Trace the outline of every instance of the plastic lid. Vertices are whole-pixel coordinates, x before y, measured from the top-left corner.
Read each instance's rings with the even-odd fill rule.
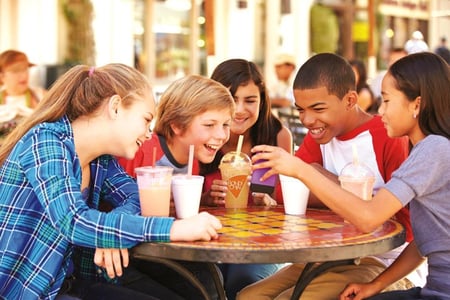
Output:
[[[362,178],[375,177],[374,174],[369,167],[365,164],[360,162],[361,163],[356,164],[352,162],[346,165],[342,170],[340,176],[352,178]]]
[[[241,165],[239,164],[251,165],[251,160],[249,156],[242,152],[238,153],[240,154],[238,156],[236,151],[230,151],[223,156],[220,163],[227,164],[232,164]]]

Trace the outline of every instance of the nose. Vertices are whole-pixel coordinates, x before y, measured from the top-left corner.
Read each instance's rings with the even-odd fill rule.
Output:
[[[378,109],[378,113],[379,115],[383,115],[384,113],[384,104],[382,101]]]
[[[236,113],[243,112],[244,110],[244,103],[241,101],[236,101],[235,112]]]
[[[299,116],[300,120],[303,125],[307,127],[313,125],[315,121],[313,114],[308,113],[304,111],[299,114]]]
[[[230,127],[228,126],[226,127],[220,127],[216,132],[215,138],[216,136],[216,138],[221,140],[226,141],[229,139],[230,133]]]

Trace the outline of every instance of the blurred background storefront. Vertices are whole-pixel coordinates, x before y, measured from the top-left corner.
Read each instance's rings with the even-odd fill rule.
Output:
[[[436,47],[441,36],[450,37],[450,0],[219,0],[0,0],[0,51],[13,48],[26,52],[31,60],[41,66],[35,70],[40,85],[47,86],[69,66],[78,63],[93,65],[101,65],[111,62],[120,62],[134,66],[144,72],[154,84],[159,94],[174,78],[193,73],[208,76],[216,65],[225,59],[238,57],[253,60],[262,67],[268,82],[274,80],[273,63],[277,54],[281,52],[293,53],[300,64],[313,54],[319,52],[335,52],[347,58],[359,58],[365,61],[369,68],[369,75],[385,67],[386,52],[392,47],[402,47],[413,31],[420,30],[431,49]]]

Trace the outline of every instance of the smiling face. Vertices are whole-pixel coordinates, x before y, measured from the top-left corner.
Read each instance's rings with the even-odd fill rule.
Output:
[[[184,132],[174,126],[173,127],[175,134],[169,146],[173,156],[178,162],[183,164],[188,162],[189,145],[194,145],[194,157],[202,163],[208,163],[212,162],[218,150],[228,141],[230,134],[231,113],[229,109],[225,109],[221,110],[209,110],[194,117],[190,124]]]
[[[132,159],[139,148],[145,140],[151,137],[150,126],[155,114],[155,103],[152,95],[149,92],[144,99],[140,99],[134,100],[132,104],[128,107],[124,107],[120,104],[114,126],[116,137],[120,144],[118,149],[122,149],[123,153],[117,155],[128,159]]]
[[[321,88],[307,89],[302,90],[300,89],[294,89],[295,105],[299,112],[300,119],[304,126],[308,128],[311,135],[317,143],[322,144],[328,143],[333,138],[346,133],[348,129],[347,123],[349,111],[352,109],[352,105],[349,101],[350,92],[341,100],[335,95],[329,94],[326,87],[319,87]]]
[[[417,103],[418,99],[414,101],[409,101],[405,94],[396,88],[395,79],[387,72],[382,82],[382,102],[379,108],[379,113],[390,137],[398,137],[408,135],[412,141],[415,139],[411,136],[414,135],[416,130],[420,130],[418,127],[418,119],[413,117],[418,115],[418,110],[419,104]]]
[[[8,94],[11,95],[23,95],[28,88],[29,74],[29,66],[27,61],[20,61],[7,66],[0,74],[2,80]]]
[[[235,93],[234,98],[236,106],[235,116],[231,125],[231,133],[238,135],[246,133],[256,122],[259,116],[260,104],[261,101],[259,87],[251,80],[247,85],[243,85],[239,86]]]

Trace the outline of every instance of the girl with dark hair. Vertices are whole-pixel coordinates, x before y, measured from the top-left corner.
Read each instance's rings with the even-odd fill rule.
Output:
[[[203,203],[208,205],[224,205],[224,199],[227,188],[226,182],[222,180],[218,168],[221,159],[225,153],[236,150],[239,134],[244,136],[242,148],[243,152],[249,155],[252,147],[261,143],[279,146],[290,153],[293,149],[291,132],[272,114],[269,98],[266,93],[266,88],[262,74],[255,63],[242,59],[230,59],[219,64],[212,73],[211,78],[219,82],[230,90],[236,104],[235,114],[231,124],[230,140],[222,147],[211,164],[200,164],[200,173],[205,176],[205,183],[204,188],[206,192],[203,198]],[[219,267],[223,273],[225,289],[228,299],[235,299],[237,292],[247,285],[269,276],[278,270],[281,265],[273,264],[220,264]],[[269,195],[261,193],[253,193],[253,202],[258,205],[273,205],[277,202]],[[279,186],[275,193],[281,195]],[[281,196],[277,196],[277,201],[281,201]]]
[[[221,159],[225,153],[235,150],[237,146],[239,135],[244,135],[242,151],[250,156],[250,149],[254,146],[260,144],[266,144],[279,146],[287,151],[291,152],[293,148],[292,143],[292,137],[291,133],[271,111],[270,101],[266,92],[266,86],[261,71],[255,63],[242,59],[230,59],[219,64],[212,73],[211,78],[219,82],[229,89],[235,100],[236,104],[236,112],[231,124],[230,139],[217,154],[214,160],[211,164],[200,164],[200,173],[206,176],[204,189],[206,192],[202,200],[204,205],[224,205],[224,199],[227,188],[225,181],[222,181],[218,167]],[[255,204],[276,204],[272,198],[267,195],[258,193],[252,196]],[[278,184],[276,191],[276,196],[277,202],[282,203],[281,194]]]

